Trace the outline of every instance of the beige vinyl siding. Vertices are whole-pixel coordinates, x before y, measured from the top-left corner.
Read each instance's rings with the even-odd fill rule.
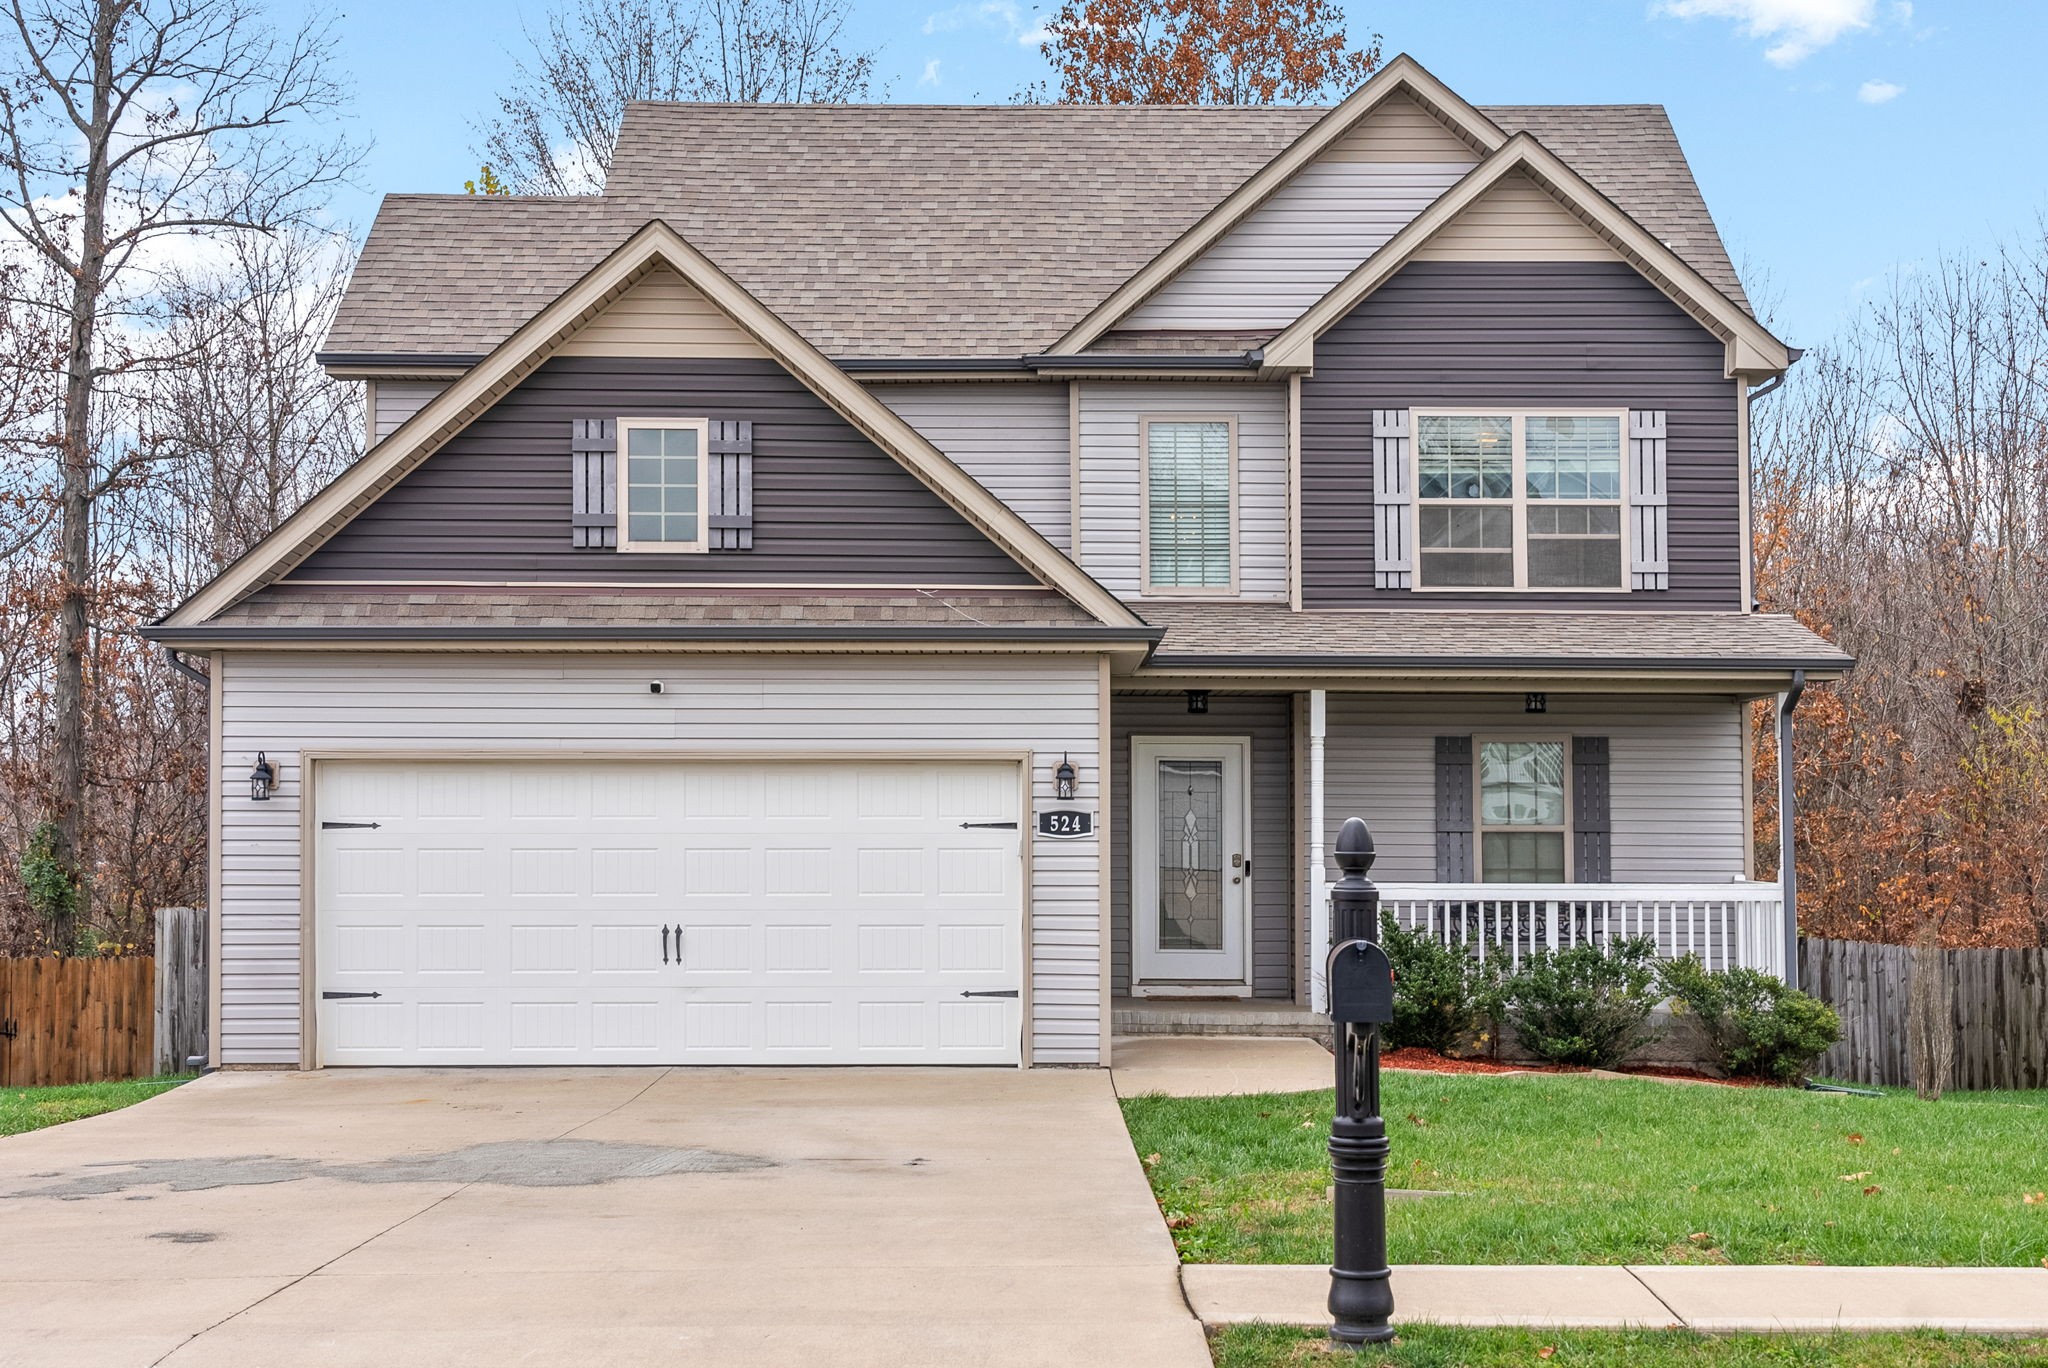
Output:
[[[1282,329],[1330,290],[1477,163],[1474,151],[1410,99],[1390,98],[1293,177],[1174,278],[1116,325],[1124,330]]]
[[[432,381],[378,380],[370,388],[372,411],[372,443],[383,440],[445,389],[449,381]]]
[[[1080,801],[1093,808],[1099,792],[1098,662],[1089,656],[874,657],[781,655],[712,657],[231,653],[215,658],[221,682],[219,775],[224,800],[220,859],[222,1062],[295,1066],[300,1061],[301,821],[304,752],[382,753],[399,759],[424,753],[598,753],[646,758],[754,752],[827,760],[836,752],[914,758],[919,754],[1030,754],[1034,800],[1050,801],[1053,770],[1065,754],[1078,770]],[[1094,1064],[1100,1056],[1103,960],[1097,843],[1093,841],[1035,841],[1030,852],[1030,1051],[1036,1064]],[[279,767],[279,792],[265,804],[248,799],[246,776],[259,748]],[[652,678],[666,683],[664,695],[649,694]]]
[[[1236,417],[1238,441],[1235,523],[1239,599],[1285,600],[1288,593],[1287,470],[1287,387],[1240,384],[1085,382],[1078,386],[1082,567],[1114,593],[1127,598],[1140,598],[1141,428],[1144,418]]]
[[[752,337],[673,271],[656,268],[640,279],[560,347],[556,355],[616,357],[761,358],[769,355]]]
[[[1326,748],[1327,848],[1346,816],[1362,816],[1371,828],[1379,854],[1371,874],[1383,882],[1429,882],[1435,879],[1434,737],[1441,735],[1598,735],[1610,738],[1612,881],[1717,883],[1743,878],[1747,837],[1741,705],[1725,697],[1637,697],[1549,695],[1546,714],[1526,714],[1522,694],[1483,698],[1330,693]]]
[[[1505,177],[1414,253],[1414,261],[1612,261],[1620,259],[1617,252],[1569,210],[1525,175]]]
[[[1382,102],[1324,152],[1319,160],[1456,163],[1469,167],[1479,162],[1479,154],[1448,127],[1407,95],[1395,95]]]
[[[1069,454],[1069,397],[1066,383],[959,383],[951,384],[881,384],[870,386],[871,392],[1062,551],[1071,550],[1071,476]]]

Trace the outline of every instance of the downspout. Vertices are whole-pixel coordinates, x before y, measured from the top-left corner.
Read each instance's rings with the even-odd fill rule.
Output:
[[[1307,864],[1305,886],[1309,902],[1309,939],[1308,972],[1313,1010],[1320,1015],[1328,1011],[1327,986],[1322,966],[1330,941],[1329,909],[1325,888],[1325,741],[1327,722],[1327,691],[1313,688],[1309,693],[1309,725],[1308,748],[1309,770]]]
[[[1779,841],[1784,971],[1782,976],[1787,986],[1796,989],[1799,985],[1798,960],[1798,925],[1796,911],[1797,878],[1794,840],[1795,810],[1795,768],[1793,758],[1794,712],[1800,701],[1805,685],[1805,670],[1794,670],[1789,689],[1780,696],[1777,717],[1778,731]]]
[[[206,673],[199,671],[187,662],[180,651],[173,647],[165,647],[165,658],[173,669],[205,689],[211,690],[211,679]]]

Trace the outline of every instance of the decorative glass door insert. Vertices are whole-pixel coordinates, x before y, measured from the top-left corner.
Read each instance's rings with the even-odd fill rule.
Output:
[[[1183,741],[1133,740],[1132,887],[1134,961],[1140,981],[1241,983],[1245,978],[1245,919],[1249,873],[1245,835],[1243,784],[1248,743],[1241,740]]]

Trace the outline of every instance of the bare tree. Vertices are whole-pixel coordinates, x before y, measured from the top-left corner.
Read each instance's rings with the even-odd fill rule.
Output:
[[[1945,945],[2048,945],[2048,522],[2048,316],[2037,301],[2048,255],[2047,239],[1990,258],[1958,257],[1898,277],[1839,339],[1802,360],[1781,397],[1758,410],[1756,556],[1759,592],[1769,608],[1794,611],[1858,656],[1859,668],[1844,682],[1809,692],[1798,772],[1802,924],[1810,933],[1909,942],[1927,917]],[[1768,726],[1759,728],[1760,757],[1773,764]]]
[[[55,663],[51,688],[47,838],[40,849],[53,948],[67,953],[74,943],[86,807],[87,689],[95,589],[95,514],[100,500],[141,476],[156,454],[142,442],[109,443],[101,401],[121,378],[171,362],[150,333],[162,310],[154,284],[175,244],[235,231],[268,231],[306,220],[354,164],[356,154],[342,138],[314,136],[306,127],[338,109],[345,92],[330,71],[333,38],[324,21],[280,37],[245,0],[8,0],[6,14],[18,41],[0,71],[0,221],[62,284],[54,295],[34,292],[9,302],[63,315],[62,393],[49,441],[56,466],[51,502],[57,534]]]
[[[549,15],[544,31],[525,34],[533,56],[518,63],[512,92],[498,96],[499,115],[477,130],[485,169],[478,185],[504,184],[516,193],[558,195],[595,193],[603,188],[626,105],[633,100],[809,103],[839,103],[867,98],[874,67],[874,52],[846,50],[839,42],[851,7],[843,0],[572,0]]]

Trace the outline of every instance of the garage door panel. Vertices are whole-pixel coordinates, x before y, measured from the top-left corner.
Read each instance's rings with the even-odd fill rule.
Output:
[[[1023,885],[1018,831],[961,825],[1016,820],[1019,781],[1015,764],[584,764],[454,763],[324,766],[318,798],[322,820],[379,821],[378,829],[323,829],[316,870],[321,985],[383,996],[321,1002],[321,1058],[332,1063],[810,1062],[1015,1062],[1021,1033],[1019,998],[966,996],[1016,991],[1021,981]]]

